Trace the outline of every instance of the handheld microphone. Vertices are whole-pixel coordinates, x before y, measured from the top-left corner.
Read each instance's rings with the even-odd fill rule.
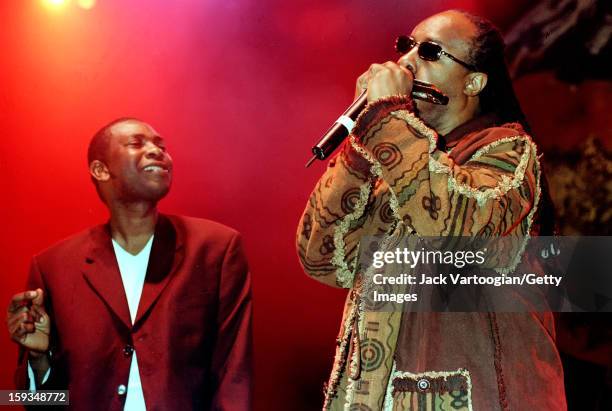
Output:
[[[330,156],[344,139],[348,136],[354,125],[356,119],[367,104],[367,90],[364,90],[361,94],[335,122],[312,149],[313,157],[307,162],[305,167],[309,167],[316,159],[323,160]],[[414,98],[429,102],[434,104],[447,105],[449,98],[433,85],[422,81],[414,80],[411,95]]]

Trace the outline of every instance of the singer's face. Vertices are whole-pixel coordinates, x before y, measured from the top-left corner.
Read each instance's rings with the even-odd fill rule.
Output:
[[[128,120],[114,125],[110,129],[111,137],[109,143],[109,154],[107,164],[110,175],[109,185],[114,197],[124,201],[159,201],[167,194],[171,186],[173,162],[171,157],[166,150],[165,142],[149,124],[135,120]]]
[[[451,105],[459,103],[466,97],[463,92],[467,75],[471,72],[461,65],[444,55],[435,61],[422,60],[418,55],[417,47],[415,47],[399,58],[398,63],[412,71],[416,79],[430,83],[436,86],[450,98],[449,107],[439,106],[417,100],[415,102],[421,115],[427,118],[427,113],[449,109]],[[411,34],[417,42],[432,41],[440,45],[443,50],[464,61],[470,62],[469,55],[471,44],[471,40],[476,33],[476,28],[467,18],[459,13],[450,11],[435,15],[423,21],[415,27]]]

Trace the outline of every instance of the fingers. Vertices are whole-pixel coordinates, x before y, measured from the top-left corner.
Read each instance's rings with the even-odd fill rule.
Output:
[[[376,63],[371,65],[368,70],[359,77],[357,81],[356,92],[356,97],[360,95],[367,88],[367,93],[368,103],[384,97],[395,95],[410,95],[413,86],[414,76],[410,70],[391,61],[380,64]]]
[[[35,325],[32,317],[28,311],[24,312],[21,312],[11,317],[7,322],[9,333],[12,339],[16,341],[22,343],[27,333],[31,333],[35,331]]]
[[[411,70],[394,62],[389,61],[383,64],[388,69],[392,71],[397,74],[405,74],[409,76],[410,78],[414,78],[414,75]]]
[[[411,79],[413,77],[412,73],[406,68],[401,66],[396,63],[391,61],[388,61],[382,64],[377,64],[373,70],[374,74],[379,73],[381,75],[385,75],[392,76],[397,79],[401,79],[404,75],[408,75]]]
[[[369,80],[369,73],[370,72],[366,71],[358,77],[356,84],[356,88],[355,97],[356,98],[363,93],[364,90],[366,90]]]
[[[363,90],[367,88],[367,84],[369,80],[369,73],[365,73],[359,77],[357,83],[359,89]]]
[[[25,313],[29,313],[30,309],[26,306],[22,306],[12,312],[7,312],[7,314],[6,321],[8,325],[13,319],[19,317],[21,314]]]
[[[11,300],[7,311],[6,322],[9,333],[12,339],[19,343],[24,344],[27,338],[28,334],[35,333],[38,329],[48,334],[50,320],[44,308],[44,291],[39,288],[35,290],[28,290],[14,295]]]
[[[375,63],[370,66],[368,71],[370,75],[371,78],[379,72],[386,69],[387,68],[386,63],[381,64],[377,63]]]
[[[11,299],[8,310],[11,312],[14,312],[22,306],[27,305],[38,296],[38,290],[42,292],[41,288],[36,290],[30,290],[19,293],[14,295]]]
[[[368,92],[368,103],[385,97],[397,95],[409,95],[413,85],[413,76],[408,70],[400,66],[394,62],[389,61],[382,64],[373,64],[368,71],[370,75],[367,88]]]
[[[372,77],[377,73],[386,68],[384,64],[373,63],[368,69],[368,70],[358,77],[357,84],[358,87],[363,89],[367,88],[367,84]]]
[[[370,66],[367,72],[368,76],[368,82],[365,88],[369,88],[373,80],[382,76],[384,77],[387,73],[389,69],[388,67],[383,64],[373,63],[375,64],[370,65]]]
[[[36,295],[34,299],[32,300],[32,304],[37,306],[42,307],[44,303],[44,293],[42,289],[41,288],[37,288],[36,291]]]
[[[381,64],[375,63],[371,65],[368,71],[371,75],[372,76],[376,75],[377,73],[384,72],[394,72],[399,70],[400,66],[393,62],[389,61],[386,62]]]
[[[411,79],[411,81],[414,81],[414,73],[406,67],[397,65],[403,73]]]
[[[372,64],[368,71],[368,82],[370,83],[376,79],[379,81],[385,81],[387,82],[392,81],[396,83],[405,83],[414,79],[414,76],[411,71],[406,68],[401,66],[396,63],[391,61],[388,61],[382,64]]]
[[[43,306],[32,305],[30,312],[30,314],[33,318],[37,324],[46,325],[49,321],[49,317],[46,312]]]

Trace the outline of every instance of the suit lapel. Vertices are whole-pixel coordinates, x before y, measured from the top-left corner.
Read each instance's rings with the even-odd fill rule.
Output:
[[[151,251],[142,292],[138,307],[137,315],[134,324],[136,326],[151,308],[174,275],[181,263],[183,258],[183,241],[182,237],[177,231],[168,217],[160,214]]]
[[[112,245],[109,224],[94,227],[81,269],[87,282],[115,316],[128,328],[132,328],[131,318],[123,284],[116,257]],[[146,275],[135,321],[134,326],[145,316],[169,282],[183,259],[183,238],[177,232],[169,218],[160,214],[150,255]]]
[[[106,225],[96,227],[92,230],[91,241],[88,248],[81,268],[85,279],[117,318],[129,328],[131,328],[131,319],[122,281],[117,262],[111,242],[110,228],[107,223]]]

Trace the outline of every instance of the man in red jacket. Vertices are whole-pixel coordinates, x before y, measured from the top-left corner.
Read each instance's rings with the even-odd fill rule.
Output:
[[[251,301],[250,276],[238,233],[213,221],[160,214],[156,205],[170,190],[173,164],[162,139],[150,125],[135,119],[119,119],[102,128],[92,139],[88,151],[89,171],[100,197],[110,211],[110,221],[71,237],[33,257],[27,290],[15,295],[8,306],[7,323],[10,335],[20,346],[20,362],[16,374],[18,389],[69,389],[71,409],[193,409],[246,410],[250,408],[251,380]]]

